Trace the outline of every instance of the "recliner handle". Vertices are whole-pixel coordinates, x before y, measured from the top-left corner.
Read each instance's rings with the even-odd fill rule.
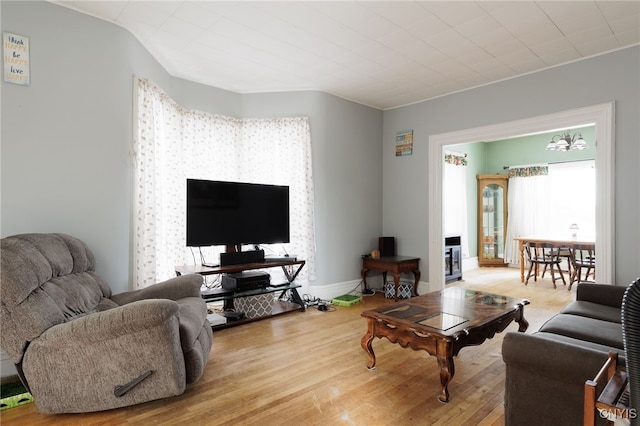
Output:
[[[134,387],[140,383],[145,379],[150,376],[153,372],[153,370],[149,370],[136,378],[125,384],[120,386],[116,386],[114,390],[114,395],[119,398],[123,396]]]

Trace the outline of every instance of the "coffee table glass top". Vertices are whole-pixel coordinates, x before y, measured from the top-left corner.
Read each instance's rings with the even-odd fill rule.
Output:
[[[406,319],[412,317],[417,317],[410,320],[413,322],[442,330],[446,330],[468,321],[470,319],[457,315],[451,314],[444,312],[438,312],[428,315],[429,310],[418,306],[410,306],[406,304],[401,304],[403,305],[389,308],[379,311],[383,314],[400,319]]]
[[[451,328],[455,327],[468,321],[470,319],[459,316],[450,314],[443,312],[441,312],[436,314],[422,319],[416,320],[417,323],[435,328],[442,330],[447,330]]]
[[[372,312],[389,317],[407,321],[443,331],[451,329],[473,320],[477,320],[512,308],[522,300],[500,295],[460,288],[447,288],[439,292],[431,293],[416,297],[391,305],[376,309]]]

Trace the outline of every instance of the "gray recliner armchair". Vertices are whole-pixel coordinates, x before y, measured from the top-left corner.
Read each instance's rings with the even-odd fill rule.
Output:
[[[106,281],[95,272],[95,259],[88,247],[79,239],[63,234],[22,234],[1,239],[0,314],[0,347],[9,354],[16,366],[21,379],[33,396],[39,411],[47,413],[66,413],[100,411],[182,394],[187,384],[197,381],[202,375],[211,349],[212,333],[206,317],[206,304],[200,296],[201,277],[197,275],[183,275],[143,289],[113,295]]]

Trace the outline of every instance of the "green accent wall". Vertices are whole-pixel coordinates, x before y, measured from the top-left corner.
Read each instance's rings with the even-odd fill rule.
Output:
[[[545,149],[547,145],[553,136],[564,132],[564,130],[557,131],[549,133],[526,136],[505,140],[485,143],[485,166],[484,173],[505,173],[504,166],[530,165],[534,164],[586,160],[595,158],[595,126],[590,126],[570,130],[571,136],[579,131],[589,146],[587,150],[555,151],[549,151]]]

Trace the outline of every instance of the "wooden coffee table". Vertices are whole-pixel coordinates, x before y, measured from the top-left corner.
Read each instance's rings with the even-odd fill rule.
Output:
[[[509,297],[459,288],[448,288],[442,291],[426,294],[372,310],[364,311],[361,315],[367,319],[368,327],[366,334],[361,338],[361,346],[369,356],[368,370],[375,370],[376,358],[372,347],[373,337],[385,337],[393,343],[397,343],[404,348],[409,347],[415,350],[424,350],[436,357],[440,371],[441,390],[438,399],[442,402],[448,402],[449,398],[448,385],[455,373],[453,357],[464,347],[478,345],[502,331],[514,320],[519,324],[518,331],[523,332],[529,327],[524,317],[524,306],[530,304],[528,300]]]

